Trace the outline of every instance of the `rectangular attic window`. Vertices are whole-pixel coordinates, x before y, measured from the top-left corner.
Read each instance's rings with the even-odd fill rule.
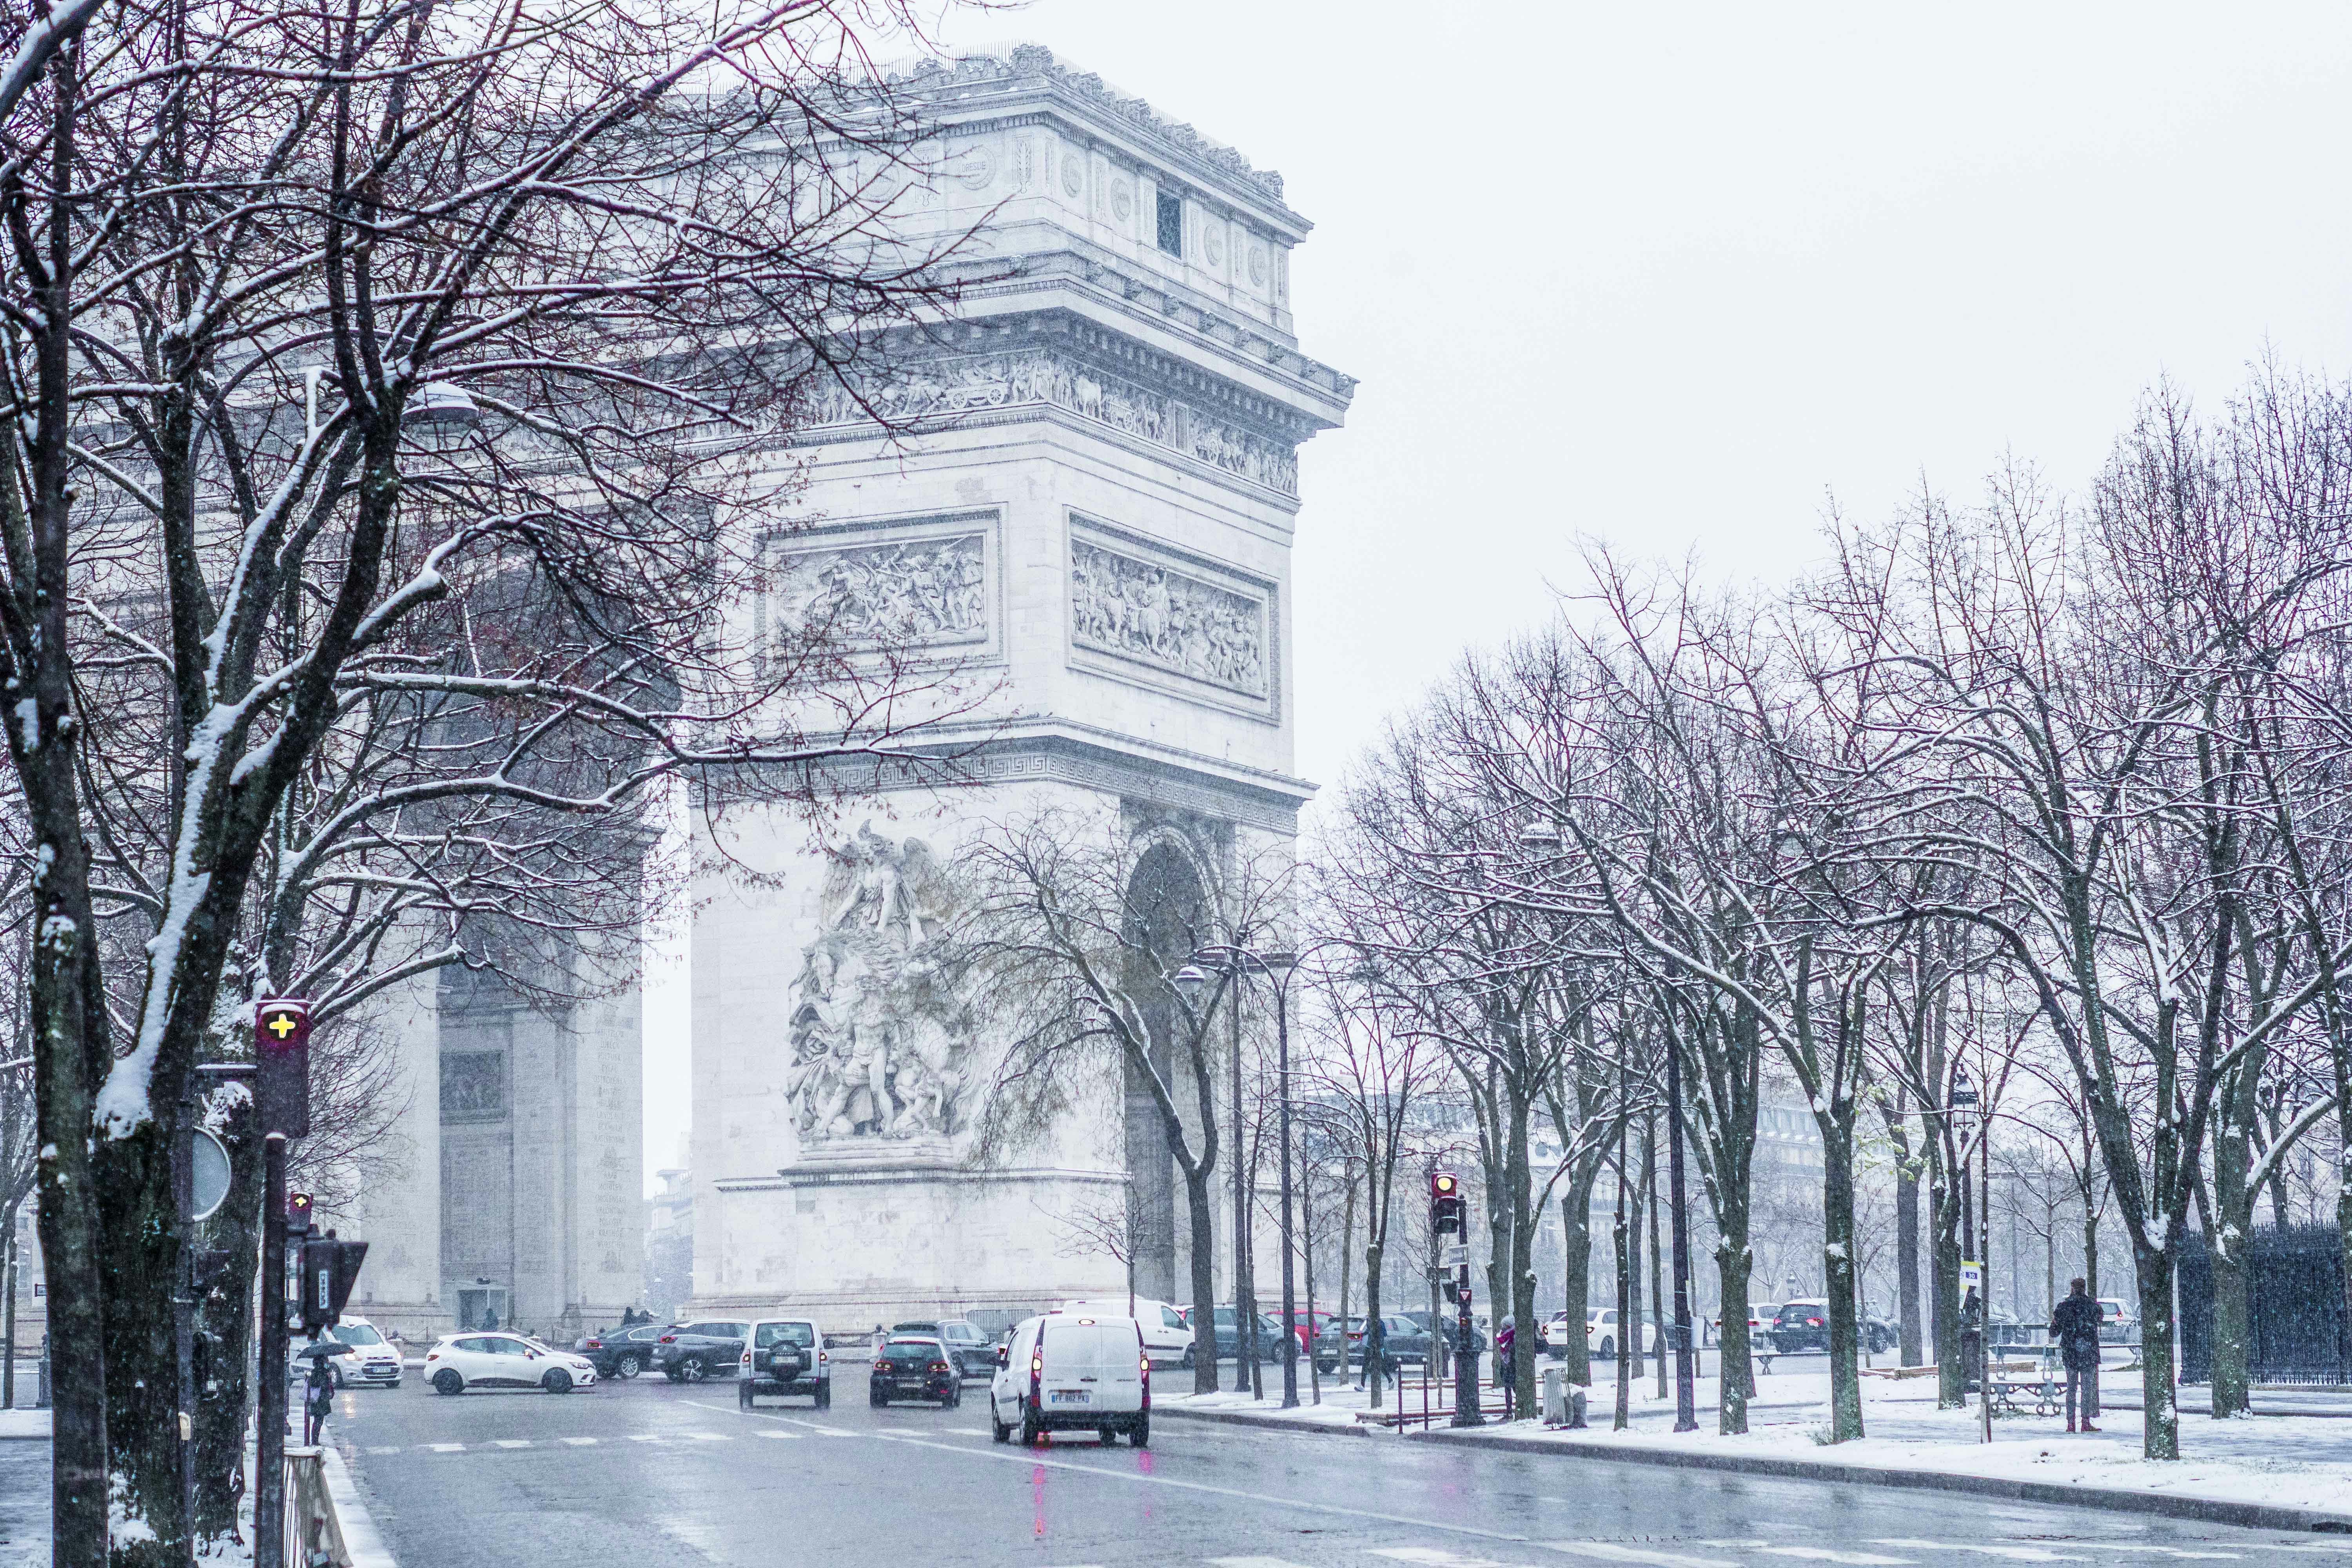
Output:
[[[1181,257],[1183,248],[1182,199],[1178,195],[1161,190],[1157,195],[1157,243],[1160,248],[1171,255]]]

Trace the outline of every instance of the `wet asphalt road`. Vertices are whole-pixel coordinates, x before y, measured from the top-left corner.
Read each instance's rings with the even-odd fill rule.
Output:
[[[1145,1451],[1064,1436],[1044,1451],[993,1444],[982,1384],[971,1384],[962,1408],[867,1407],[860,1377],[843,1375],[832,1411],[773,1400],[745,1415],[728,1383],[679,1387],[651,1378],[558,1398],[530,1392],[436,1396],[412,1376],[399,1391],[353,1390],[340,1396],[329,1433],[350,1460],[382,1531],[404,1568],[530,1564],[563,1568],[649,1568],[668,1564],[825,1564],[829,1568],[920,1568],[924,1565],[1136,1568],[1532,1568],[1583,1561],[1688,1568],[1782,1568],[1809,1562],[1874,1568],[1969,1563],[2352,1564],[2352,1542],[1966,1497],[1491,1453],[1385,1438],[1256,1431],[1162,1415]]]

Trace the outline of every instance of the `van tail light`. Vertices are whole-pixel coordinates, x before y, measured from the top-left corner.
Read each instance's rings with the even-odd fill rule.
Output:
[[[1030,1368],[1034,1381],[1042,1378],[1043,1363],[1041,1355],[1033,1355]]]
[[[829,1363],[829,1352],[820,1348],[817,1356],[817,1363],[820,1366]]]

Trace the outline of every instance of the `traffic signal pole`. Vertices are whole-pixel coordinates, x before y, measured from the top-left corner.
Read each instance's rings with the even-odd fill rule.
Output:
[[[263,1226],[260,1291],[261,1321],[258,1363],[257,1447],[255,1500],[256,1568],[275,1568],[284,1561],[282,1532],[288,1369],[289,1350],[286,1293],[288,1230],[287,1198],[288,1137],[281,1131],[267,1131],[263,1142],[264,1171]]]

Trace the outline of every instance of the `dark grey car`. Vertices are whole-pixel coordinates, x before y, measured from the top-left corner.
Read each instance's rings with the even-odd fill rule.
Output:
[[[659,1366],[666,1376],[675,1383],[696,1383],[716,1375],[732,1375],[736,1371],[749,1325],[745,1321],[704,1321],[677,1326],[661,1333],[656,1340]]]

